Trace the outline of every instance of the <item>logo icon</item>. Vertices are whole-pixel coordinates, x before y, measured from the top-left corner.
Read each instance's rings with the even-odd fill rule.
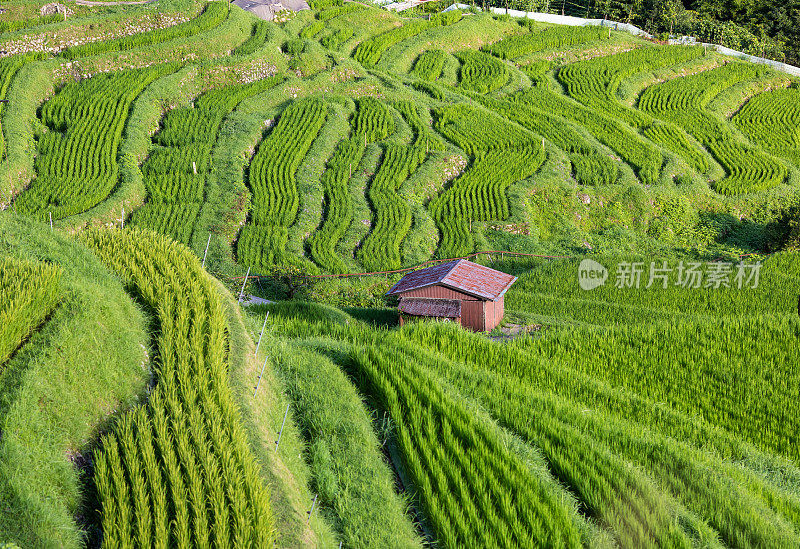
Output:
[[[592,290],[603,285],[608,278],[608,270],[602,264],[590,259],[585,259],[580,262],[578,272],[578,278],[580,286],[583,290]]]

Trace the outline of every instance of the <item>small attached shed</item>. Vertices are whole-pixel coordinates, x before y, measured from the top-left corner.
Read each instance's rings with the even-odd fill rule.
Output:
[[[399,296],[400,325],[412,317],[420,317],[448,319],[459,323],[467,329],[481,332],[490,331],[500,323],[504,314],[504,295],[517,278],[513,276],[463,259],[451,261],[409,273],[390,289],[386,294]]]

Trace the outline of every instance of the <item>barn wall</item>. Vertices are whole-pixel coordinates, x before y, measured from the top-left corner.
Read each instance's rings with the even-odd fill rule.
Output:
[[[477,298],[451,289],[443,286],[435,285],[400,293],[400,297],[438,298],[445,299],[469,300],[472,301],[477,300]]]
[[[490,331],[502,321],[504,314],[504,295],[495,301],[486,301],[486,325],[485,330]]]
[[[484,307],[487,302],[479,301],[462,301],[462,325],[474,331],[485,331],[484,314]]]

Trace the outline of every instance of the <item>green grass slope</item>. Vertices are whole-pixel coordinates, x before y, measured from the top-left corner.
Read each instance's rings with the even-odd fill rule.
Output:
[[[6,541],[14,541],[23,547],[81,547],[84,538],[82,514],[87,480],[85,469],[99,433],[111,418],[134,403],[138,399],[150,377],[148,321],[142,311],[130,298],[119,281],[86,248],[38,223],[6,213],[0,216],[0,256],[48,263],[60,267],[63,297],[45,323],[29,337],[0,371],[0,502],[0,531]]]

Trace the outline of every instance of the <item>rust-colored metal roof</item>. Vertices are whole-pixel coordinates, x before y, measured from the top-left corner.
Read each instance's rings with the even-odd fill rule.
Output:
[[[495,300],[502,296],[515,281],[516,277],[466,260],[462,259],[451,261],[409,273],[390,289],[387,295],[401,294],[405,292],[439,284],[464,293],[487,300]]]
[[[445,299],[419,298],[401,298],[399,306],[400,312],[415,316],[419,316],[443,318],[461,318],[461,301],[457,300]]]

